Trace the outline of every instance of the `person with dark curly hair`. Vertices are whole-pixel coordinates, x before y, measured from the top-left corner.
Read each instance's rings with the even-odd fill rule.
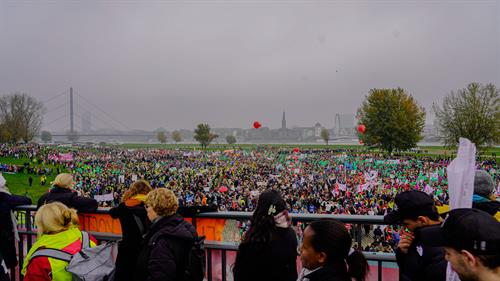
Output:
[[[291,219],[288,213],[286,203],[278,192],[274,190],[269,190],[264,192],[259,196],[256,208],[252,216],[249,229],[244,235],[238,251],[233,269],[234,277],[235,281],[257,280],[294,281],[297,279],[297,271],[296,267],[297,253],[297,240],[295,232],[291,227]]]
[[[300,252],[303,269],[299,277],[298,281],[362,281],[366,280],[369,267],[366,259],[361,252],[351,248],[352,243],[352,239],[343,223],[339,221],[330,219],[315,221],[308,225],[304,232],[304,239],[300,248]]]

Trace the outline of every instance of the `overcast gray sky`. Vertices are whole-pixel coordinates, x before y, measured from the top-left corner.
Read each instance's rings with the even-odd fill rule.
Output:
[[[282,111],[286,110],[288,125],[311,126],[318,122],[329,128],[333,127],[335,113],[355,113],[370,88],[401,86],[411,93],[428,112],[428,121],[432,119],[431,104],[442,100],[450,91],[465,87],[470,82],[493,83],[500,87],[500,1],[185,1],[94,1],[16,1],[0,0],[0,93],[7,94],[16,91],[27,92],[42,101],[48,100],[45,127],[51,130],[69,129],[67,95],[51,99],[73,87],[75,94],[76,126],[81,127],[80,117],[87,111],[91,112],[93,128],[113,127],[117,129],[194,128],[197,123],[206,122],[213,127],[237,127],[250,128],[254,119],[271,128],[280,127]]]

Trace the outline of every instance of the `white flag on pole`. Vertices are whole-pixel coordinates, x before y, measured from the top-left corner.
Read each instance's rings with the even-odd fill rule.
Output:
[[[450,202],[450,209],[463,208],[472,208],[472,200],[474,187],[475,163],[476,146],[466,138],[460,138],[460,143],[457,156],[447,167]]]

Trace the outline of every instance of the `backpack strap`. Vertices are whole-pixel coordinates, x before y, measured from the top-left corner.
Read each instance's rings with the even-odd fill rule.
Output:
[[[45,249],[41,249],[34,251],[36,252],[31,255],[30,261],[37,257],[43,256],[58,259],[69,263],[72,258],[74,256],[70,254],[61,250],[47,248]]]
[[[141,235],[144,235],[145,233],[145,231],[144,226],[142,222],[138,216],[132,212],[132,214],[136,223],[136,224],[138,227]]]
[[[84,250],[82,249],[90,248],[91,244],[90,246],[90,238],[88,233],[84,231],[81,231],[82,235],[82,245],[81,249]]]

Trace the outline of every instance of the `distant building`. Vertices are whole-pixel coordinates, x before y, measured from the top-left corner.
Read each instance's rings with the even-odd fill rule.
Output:
[[[357,121],[354,114],[336,114],[334,118],[334,130],[335,134],[334,135],[335,137],[342,136],[355,136],[356,134],[356,129]]]
[[[321,136],[321,132],[323,128],[319,122],[315,124],[314,129],[314,135],[316,138],[320,138]]]
[[[285,130],[287,129],[286,124],[285,111],[283,111],[282,124],[281,129]]]

